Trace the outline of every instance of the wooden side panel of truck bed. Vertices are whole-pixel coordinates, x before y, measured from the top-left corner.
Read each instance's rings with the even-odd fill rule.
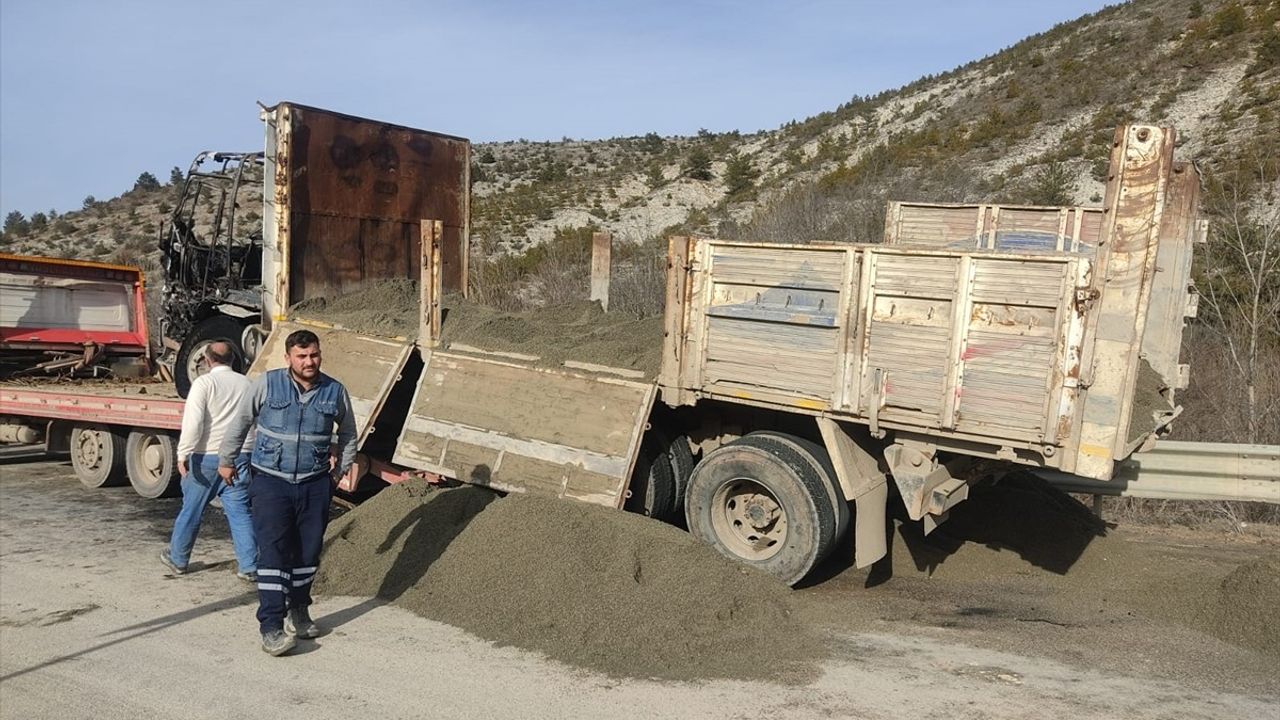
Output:
[[[322,371],[341,382],[348,391],[356,417],[358,442],[361,446],[372,430],[380,412],[414,348],[409,342],[365,335],[310,323],[279,322],[268,337],[246,375],[255,377],[266,371],[285,367],[285,340],[292,331],[304,329],[314,332],[319,337],[322,354]]]
[[[593,374],[533,367],[498,359],[434,351],[426,353],[426,364],[393,458],[394,463],[502,490],[568,498],[611,507],[621,507],[654,397],[654,385]]]
[[[663,369],[659,381],[664,401],[675,406],[711,398],[849,420],[926,439],[945,450],[1054,467],[1096,479],[1109,479],[1115,465],[1177,416],[1172,390],[1185,383],[1186,368],[1177,364],[1184,315],[1195,309],[1188,295],[1191,246],[1199,226],[1195,173],[1172,162],[1173,130],[1136,125],[1117,130],[1106,200],[1101,209],[902,204],[890,207],[886,245],[756,245],[705,240],[672,242]]]
[[[1063,409],[1070,410],[1071,396],[1063,391],[1068,359],[1079,355],[1081,316],[1073,310],[1072,297],[1078,284],[1086,281],[1092,263],[1080,256],[1035,257],[861,246],[781,246],[699,241],[691,256],[692,287],[681,363],[674,383],[709,396],[773,403],[798,409],[837,414],[883,423],[1036,444],[1058,442]]]

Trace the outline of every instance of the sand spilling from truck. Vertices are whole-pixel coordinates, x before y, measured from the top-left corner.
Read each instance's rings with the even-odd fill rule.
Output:
[[[449,295],[442,300],[442,343],[445,348],[458,345],[491,351],[537,356],[536,364],[555,368],[567,360],[640,371],[648,377],[655,376],[660,366],[664,323],[660,316],[638,319],[626,313],[605,313],[597,302],[579,301],[516,312],[504,311],[469,301],[459,295]],[[366,289],[332,298],[316,298],[294,305],[290,314],[292,319],[317,321],[366,334],[413,338],[419,333],[419,293],[416,281],[401,279],[376,284]]]
[[[321,593],[380,597],[426,617],[451,624],[492,642],[537,651],[562,662],[616,676],[686,680],[729,678],[800,682],[810,679],[825,651],[820,638],[793,615],[791,591],[776,579],[728,560],[679,530],[639,516],[580,503],[523,495],[500,498],[484,489],[468,487],[440,491],[412,482],[392,487],[332,523],[316,587]]]

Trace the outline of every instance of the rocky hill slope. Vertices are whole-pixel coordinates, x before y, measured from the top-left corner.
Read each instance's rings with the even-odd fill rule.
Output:
[[[473,243],[480,254],[519,252],[552,239],[558,230],[588,227],[606,229],[622,240],[642,242],[672,231],[777,241],[876,240],[886,198],[946,201],[991,200],[1053,204],[1100,202],[1111,131],[1127,119],[1173,124],[1179,130],[1181,153],[1211,172],[1244,158],[1280,156],[1280,1],[1137,0],[1062,24],[965,66],[871,97],[856,97],[830,112],[755,134],[701,132],[693,137],[640,137],[536,143],[522,140],[476,145],[473,156]],[[44,211],[8,218],[0,247],[3,251],[146,262],[154,244],[156,228],[173,203],[173,187],[142,181],[134,190],[71,212]]]

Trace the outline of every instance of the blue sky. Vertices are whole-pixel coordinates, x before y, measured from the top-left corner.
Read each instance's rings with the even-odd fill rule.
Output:
[[[700,129],[756,131],[832,109],[855,95],[873,94],[990,54],[1025,37],[1105,6],[1101,0],[980,0],[735,2],[707,0],[629,2],[543,1],[412,2],[389,0],[254,3],[246,2],[4,0],[0,5],[0,212],[77,209],[86,195],[108,198],[128,189],[141,170],[165,180],[172,165],[185,166],[200,149],[257,150],[262,142],[256,104],[289,100],[480,140],[594,138],[645,134],[693,134]]]

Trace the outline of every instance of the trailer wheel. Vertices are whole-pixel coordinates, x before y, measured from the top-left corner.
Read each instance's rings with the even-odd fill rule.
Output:
[[[685,502],[685,496],[695,464],[693,453],[690,447],[687,436],[682,434],[675,437],[668,445],[667,456],[672,469],[675,493],[674,500],[674,511],[677,516],[684,514]]]
[[[670,521],[674,511],[674,482],[670,465],[665,451],[666,447],[657,432],[649,432],[645,437],[641,445],[630,487],[630,495],[623,506],[626,511],[641,514],[661,520]]]
[[[125,435],[114,427],[97,424],[81,424],[73,429],[70,442],[70,453],[73,470],[82,484],[91,489],[122,484],[126,476],[125,465]]]
[[[223,315],[215,315],[196,325],[180,347],[175,359],[173,371],[175,386],[180,397],[186,398],[195,379],[208,371],[205,350],[211,343],[221,341],[231,344],[234,356],[231,366],[235,371],[242,373],[246,370],[245,354],[242,342],[244,327],[242,323],[233,318]]]
[[[136,493],[145,498],[156,498],[176,495],[180,487],[178,480],[176,439],[168,433],[142,430],[136,430],[129,433],[125,447],[126,467],[129,480]]]
[[[693,470],[686,495],[686,518],[690,532],[727,556],[770,573],[789,584],[797,583],[825,556],[831,546],[837,519],[826,490],[808,458],[787,445],[748,436],[711,451]]]
[[[851,510],[840,486],[834,466],[826,449],[817,443],[804,438],[776,431],[755,431],[746,436],[752,443],[771,442],[784,444],[806,458],[826,491],[836,518],[836,523],[832,543],[837,541],[845,534],[851,519]]]

